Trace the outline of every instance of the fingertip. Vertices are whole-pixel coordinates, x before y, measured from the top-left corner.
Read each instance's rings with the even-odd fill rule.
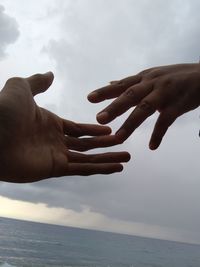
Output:
[[[46,80],[46,86],[49,88],[53,82],[54,78],[54,76],[53,72],[50,71],[43,74],[45,76]]]
[[[131,157],[130,153],[126,152],[126,162],[130,161]]]
[[[54,78],[54,75],[52,71],[49,71],[43,74],[44,75],[49,76],[53,76]]]
[[[37,95],[37,94],[45,92],[51,85],[54,79],[54,75],[53,72],[50,71],[43,74],[35,74],[25,79],[29,83],[33,96]]]
[[[43,74],[43,75],[47,77],[48,79],[49,77],[49,80],[53,81],[54,77],[54,73],[51,71],[49,71]]]
[[[151,137],[149,144],[149,149],[152,150],[156,150],[160,145],[162,141],[162,136],[158,134],[154,131]]]
[[[112,133],[112,129],[108,126],[106,126],[108,130],[108,134],[111,134]]]
[[[109,116],[108,112],[101,112],[99,113],[98,113],[96,118],[99,123],[102,124],[106,124],[108,121]]]
[[[96,103],[97,101],[97,96],[98,96],[97,92],[94,91],[90,93],[87,97],[88,101],[93,102],[91,103]]]
[[[149,147],[150,150],[156,150],[159,146],[160,145],[152,142],[150,142]]]
[[[122,151],[121,153],[120,151],[121,157],[121,161],[124,162],[128,162],[131,158],[131,157],[130,153],[126,151]]]
[[[99,127],[103,127],[104,131],[104,133],[109,135],[110,134],[112,133],[112,129],[108,126],[101,126]]]
[[[116,168],[116,172],[122,172],[123,170],[123,165],[121,164],[119,164],[117,170]]]

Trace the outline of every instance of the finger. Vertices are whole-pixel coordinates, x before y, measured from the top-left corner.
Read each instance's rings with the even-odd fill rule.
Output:
[[[149,147],[152,150],[154,150],[158,148],[164,136],[168,129],[173,123],[177,118],[179,116],[183,113],[180,112],[180,105],[176,104],[176,106],[173,106],[168,108],[162,112],[161,113],[158,118],[156,123],[150,140]]]
[[[107,147],[119,144],[119,143],[118,139],[114,136],[112,135],[108,136],[102,136],[90,138],[77,138],[69,136],[66,136],[65,139],[65,144],[68,149],[79,151],[85,151],[96,148],[100,148]]]
[[[97,174],[109,174],[117,172],[121,172],[123,170],[123,166],[121,164],[117,163],[106,163],[108,164],[102,163],[93,163],[95,164],[89,163],[90,164],[82,163],[72,163],[68,165],[68,170],[66,174],[67,175],[78,175],[87,176]]]
[[[97,136],[106,135],[111,133],[111,131],[110,127],[106,126],[102,126],[93,124],[84,124],[72,122],[73,121],[65,120],[63,118],[63,128],[64,134],[69,135],[74,137],[85,136],[83,135],[93,136]]]
[[[30,85],[33,96],[34,96],[40,93],[44,92],[49,88],[53,81],[54,77],[53,73],[52,72],[48,72],[44,74],[36,74],[27,78],[26,79],[26,80],[29,84]]]
[[[119,83],[119,81],[117,80],[113,81],[110,81],[109,84],[112,85]]]
[[[98,154],[94,154],[88,155],[80,153],[68,151],[68,158],[69,162],[74,163],[113,163],[128,162],[130,159],[130,154],[127,152],[110,152]]]
[[[154,90],[141,101],[130,115],[121,128],[117,131],[116,136],[119,140],[119,142],[122,142],[126,140],[134,131],[137,128],[150,116],[157,110],[161,110],[163,107],[168,105],[168,103],[169,99],[165,99],[165,95],[159,92],[161,91],[157,89],[155,90]]]
[[[146,96],[153,90],[153,86],[152,83],[140,83],[130,87],[108,106],[102,111],[97,114],[97,121],[102,124],[105,124],[113,120],[118,116],[119,116],[127,111],[127,110],[136,105]]]
[[[117,82],[112,83],[109,85],[96,90],[92,92],[88,95],[88,100],[93,103],[97,103],[105,100],[115,98],[122,94],[126,89],[135,84],[140,82],[141,81],[141,77],[140,75],[136,75],[134,76],[128,77]]]
[[[151,105],[152,104],[146,101],[144,99],[135,109],[130,115],[123,125],[122,126],[116,133],[116,136],[119,140],[119,142],[122,142],[126,140],[134,131],[137,128],[150,116],[156,111],[156,108]]]

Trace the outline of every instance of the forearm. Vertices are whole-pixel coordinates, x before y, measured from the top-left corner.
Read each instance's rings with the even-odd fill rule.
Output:
[[[0,92],[0,156],[2,153],[2,149],[5,145],[4,136],[5,138],[5,126],[4,128],[5,123],[4,110],[2,96],[2,92]]]
[[[3,94],[1,90],[0,95],[0,181],[7,181],[8,172],[11,167],[12,166],[8,166],[9,164],[9,148],[11,144],[11,141],[11,140],[13,140],[8,138],[12,136],[12,134],[8,129],[9,122],[9,118],[7,112],[8,108],[4,100],[4,92]]]
[[[199,81],[198,86],[199,84],[198,89],[199,95],[198,93],[199,101],[199,107],[200,105],[200,63],[199,61],[197,68],[197,69],[199,76]]]
[[[7,136],[11,134],[7,130],[7,126],[9,123],[9,119],[6,113],[7,113],[6,110],[7,109],[5,104],[4,97],[2,92],[0,92],[0,154],[2,154],[8,144]]]

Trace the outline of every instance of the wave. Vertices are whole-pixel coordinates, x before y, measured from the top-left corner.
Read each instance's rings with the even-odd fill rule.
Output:
[[[16,251],[23,252],[28,253],[26,252],[37,253],[38,251],[37,250],[29,249],[20,248],[12,247],[14,248],[10,247],[6,247],[0,246],[0,250]]]
[[[37,265],[34,265],[34,267],[38,267],[36,266],[41,267],[84,267],[86,266],[82,266],[80,265],[81,266],[63,265],[54,265],[56,266],[50,265],[44,265],[38,264],[40,265],[35,264]],[[9,264],[6,262],[2,263],[0,263],[0,267],[19,267],[19,266]],[[20,267],[26,267],[30,267],[30,265],[20,265]],[[107,266],[109,267],[109,265]]]
[[[9,263],[5,262],[1,264],[0,263],[0,267],[17,267],[15,265],[7,264]]]
[[[42,243],[46,244],[55,245],[61,246],[62,244],[61,242],[55,241],[45,240],[39,239],[23,238],[19,237],[17,238],[13,238],[14,241],[18,241],[18,242],[20,241],[28,243]],[[11,238],[8,239],[11,240]]]

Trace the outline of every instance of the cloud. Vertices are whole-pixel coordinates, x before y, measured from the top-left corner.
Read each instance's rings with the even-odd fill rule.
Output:
[[[101,86],[114,79],[122,78],[154,65],[198,61],[199,55],[199,1],[174,0],[164,2],[159,0],[151,1],[141,0],[140,2],[129,0],[122,1],[110,0],[86,1],[70,1],[65,5],[63,0],[62,9],[59,9],[61,21],[57,26],[62,33],[62,38],[53,39],[45,45],[43,50],[56,64],[56,68],[62,90],[62,97],[58,109],[65,117],[79,121],[95,122],[95,113],[107,104],[95,105],[89,104],[86,99],[87,93],[97,87]],[[113,220],[133,222],[148,225],[152,225],[196,233],[199,229],[200,219],[199,205],[200,199],[199,190],[200,186],[199,171],[199,143],[198,134],[199,126],[198,111],[188,114],[177,120],[169,130],[159,150],[153,153],[147,149],[148,143],[157,115],[146,121],[132,136],[125,144],[111,150],[129,150],[132,154],[132,161],[126,165],[123,173],[109,176],[96,176],[87,178],[75,177],[68,177],[50,180],[28,185],[13,185],[2,183],[0,190],[1,195],[34,203],[44,203],[50,208],[54,207],[73,210],[76,214],[85,212],[83,207],[88,207],[93,215],[97,213]],[[119,127],[126,115],[111,124],[115,131]],[[97,223],[100,228],[101,223]]]
[[[69,177],[54,179],[33,184],[23,185],[12,185],[4,183],[1,186],[0,194],[12,198],[36,203],[40,202],[45,203],[50,207],[72,209],[78,213],[83,212],[83,206],[90,207],[91,212],[101,213],[109,218],[113,219],[152,225],[158,225],[162,227],[179,229],[185,231],[196,232],[199,228],[200,219],[199,212],[199,192],[200,182],[198,174],[198,156],[194,157],[192,155],[198,155],[197,137],[189,141],[183,148],[184,139],[188,136],[192,136],[192,128],[189,132],[186,126],[177,131],[175,127],[170,131],[168,136],[159,151],[155,152],[148,151],[145,145],[147,138],[148,131],[135,133],[134,137],[129,141],[126,148],[131,150],[133,160],[125,167],[125,171],[120,174],[107,176],[81,177]],[[183,131],[185,135],[178,138],[182,133]],[[176,138],[176,145],[173,143]],[[191,162],[191,152],[193,160]]]
[[[184,241],[187,239],[188,242],[194,243],[198,243],[199,232],[195,233],[195,235],[191,237],[191,233],[186,231],[182,232],[177,229],[172,229],[165,227],[161,227],[157,225],[152,225],[141,223],[136,223],[129,221],[120,220],[116,220],[102,214],[96,212],[92,212],[89,207],[83,207],[82,211],[78,212],[71,209],[57,208],[49,207],[43,203],[33,204],[18,200],[12,201],[10,199],[0,196],[0,200],[2,207],[1,216],[7,217],[11,217],[16,219],[20,219],[27,216],[31,208],[31,213],[28,219],[32,221],[48,223],[53,224],[57,224],[59,220],[59,225],[77,227],[81,228],[97,230],[101,229],[101,230],[113,232],[119,232],[125,234],[139,235],[146,237],[151,237],[165,239],[169,239],[177,241]]]
[[[70,114],[76,119],[82,119],[86,116],[89,120],[95,117],[96,111],[94,107],[82,103],[89,90],[102,85],[110,80],[133,74],[145,68],[159,64],[165,64],[198,61],[199,55],[199,15],[197,11],[200,6],[199,1],[170,1],[164,2],[159,0],[151,2],[143,0],[139,3],[135,1],[75,1],[66,10],[66,14],[63,18],[62,27],[67,37],[60,40],[52,40],[47,47],[50,55],[55,61],[67,89],[63,93],[63,101],[60,106],[64,114]],[[145,123],[135,135],[130,139],[129,144],[124,146],[133,154],[133,165],[128,167],[124,174],[125,182],[115,178],[98,178],[94,181],[74,183],[74,188],[68,185],[69,191],[76,192],[76,197],[80,202],[80,195],[84,196],[82,200],[91,205],[94,209],[116,217],[131,220],[147,221],[153,223],[158,222],[163,225],[175,225],[193,229],[198,227],[193,218],[195,214],[194,210],[198,211],[198,205],[195,199],[199,199],[198,194],[194,188],[194,184],[199,185],[198,176],[198,149],[197,145],[198,139],[198,114],[194,112],[177,120],[167,134],[159,151],[152,155],[152,152],[147,152],[144,148],[147,144],[146,136],[150,136],[155,118]],[[188,166],[191,157],[190,150],[193,158],[192,166]],[[122,118],[112,125],[116,128]],[[74,99],[70,103],[66,104],[67,99]],[[137,152],[136,159],[134,164],[134,156]],[[195,192],[195,198],[191,195]],[[183,182],[179,181],[180,176]],[[80,190],[75,188],[80,186]]]
[[[4,12],[5,10],[3,6],[1,4],[0,7],[0,37],[1,35],[0,42],[0,59],[2,59],[5,55],[5,51],[8,45],[14,43],[17,39],[19,35],[18,25],[15,19],[11,17]]]
[[[83,1],[74,1],[64,9],[63,16],[60,26],[64,34],[61,39],[51,40],[45,48],[49,55],[55,62],[61,78],[65,86],[65,92],[63,89],[63,97],[60,106],[62,113],[71,115],[78,119],[91,119],[95,117],[96,108],[89,106],[83,101],[89,91],[106,84],[111,80],[118,79],[131,75],[151,66],[169,64],[183,62],[198,62],[199,58],[199,35],[198,10],[200,6],[199,1],[169,1],[164,3],[158,0],[151,2],[144,0],[139,2],[129,0],[123,1],[115,1],[111,0],[105,1],[98,1],[93,2],[87,0]],[[79,106],[84,107],[84,112],[80,112]],[[74,99],[71,102],[65,103],[69,99]]]

